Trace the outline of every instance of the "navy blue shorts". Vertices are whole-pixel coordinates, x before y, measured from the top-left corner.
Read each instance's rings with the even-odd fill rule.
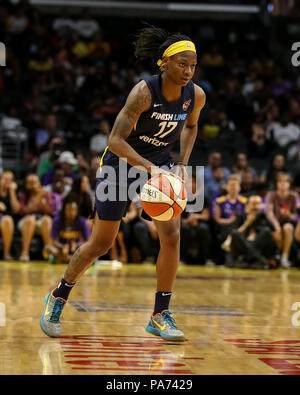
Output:
[[[108,173],[100,171],[100,177],[97,182],[96,186],[94,216],[96,209],[99,219],[115,221],[121,220],[123,216],[125,216],[128,209],[132,201],[128,195],[128,189],[133,182],[138,181],[139,177],[129,177],[128,173],[132,167],[127,162],[127,173],[124,173],[123,163],[126,167],[126,163],[117,156],[108,150],[104,154],[101,160],[101,168],[105,170],[104,166],[109,166],[114,169],[116,177],[108,177]],[[108,187],[112,187],[115,192],[114,198],[105,200],[101,198],[107,195]],[[172,158],[168,157],[166,161],[158,166],[163,166],[171,169],[174,163]],[[152,220],[144,211],[142,215],[144,219]],[[146,180],[150,178],[149,174],[143,173]],[[122,168],[120,171],[120,160]],[[121,192],[122,199],[120,199],[120,194]],[[137,193],[141,193],[139,189]],[[121,177],[119,176],[121,171]]]

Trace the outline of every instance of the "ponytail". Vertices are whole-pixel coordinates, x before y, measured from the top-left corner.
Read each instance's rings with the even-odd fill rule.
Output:
[[[136,37],[137,39],[135,43],[135,50],[134,54],[139,61],[150,60],[152,61],[153,65],[161,58],[165,50],[172,44],[178,41],[185,40],[190,40],[190,38],[186,36],[179,33],[170,33],[163,29],[147,24],[147,27],[143,28]]]

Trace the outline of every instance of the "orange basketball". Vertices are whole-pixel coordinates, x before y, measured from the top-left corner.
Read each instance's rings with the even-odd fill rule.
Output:
[[[160,174],[153,177],[143,186],[141,193],[141,203],[144,210],[151,218],[161,221],[169,221],[180,215],[185,208],[187,203],[187,195],[184,183],[177,178],[171,175]]]

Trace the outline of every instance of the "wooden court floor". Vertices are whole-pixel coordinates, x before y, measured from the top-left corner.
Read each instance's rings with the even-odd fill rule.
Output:
[[[266,375],[300,375],[300,291],[300,271],[296,269],[271,271],[237,270],[220,267],[180,267],[171,305],[178,325],[186,334],[187,340],[184,344],[169,343],[148,334],[144,330],[152,310],[155,286],[155,265],[127,265],[117,269],[109,266],[93,266],[82,278],[70,295],[70,300],[63,313],[63,335],[57,339],[48,338],[40,329],[39,320],[43,307],[44,295],[58,283],[65,269],[64,265],[52,265],[42,262],[28,263],[0,262],[0,374],[35,374],[40,375],[63,374],[85,375],[90,374],[111,375],[195,375],[210,374],[233,375],[237,374]]]

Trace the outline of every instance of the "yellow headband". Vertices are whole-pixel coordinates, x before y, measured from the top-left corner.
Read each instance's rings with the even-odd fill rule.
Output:
[[[162,56],[162,57],[167,56],[165,57],[169,57],[181,52],[187,51],[191,51],[195,53],[196,53],[196,49],[194,44],[192,41],[188,41],[184,40],[185,41],[179,41],[174,43],[167,48],[164,52]],[[162,58],[157,61],[157,65],[160,66],[161,66],[162,62]]]

